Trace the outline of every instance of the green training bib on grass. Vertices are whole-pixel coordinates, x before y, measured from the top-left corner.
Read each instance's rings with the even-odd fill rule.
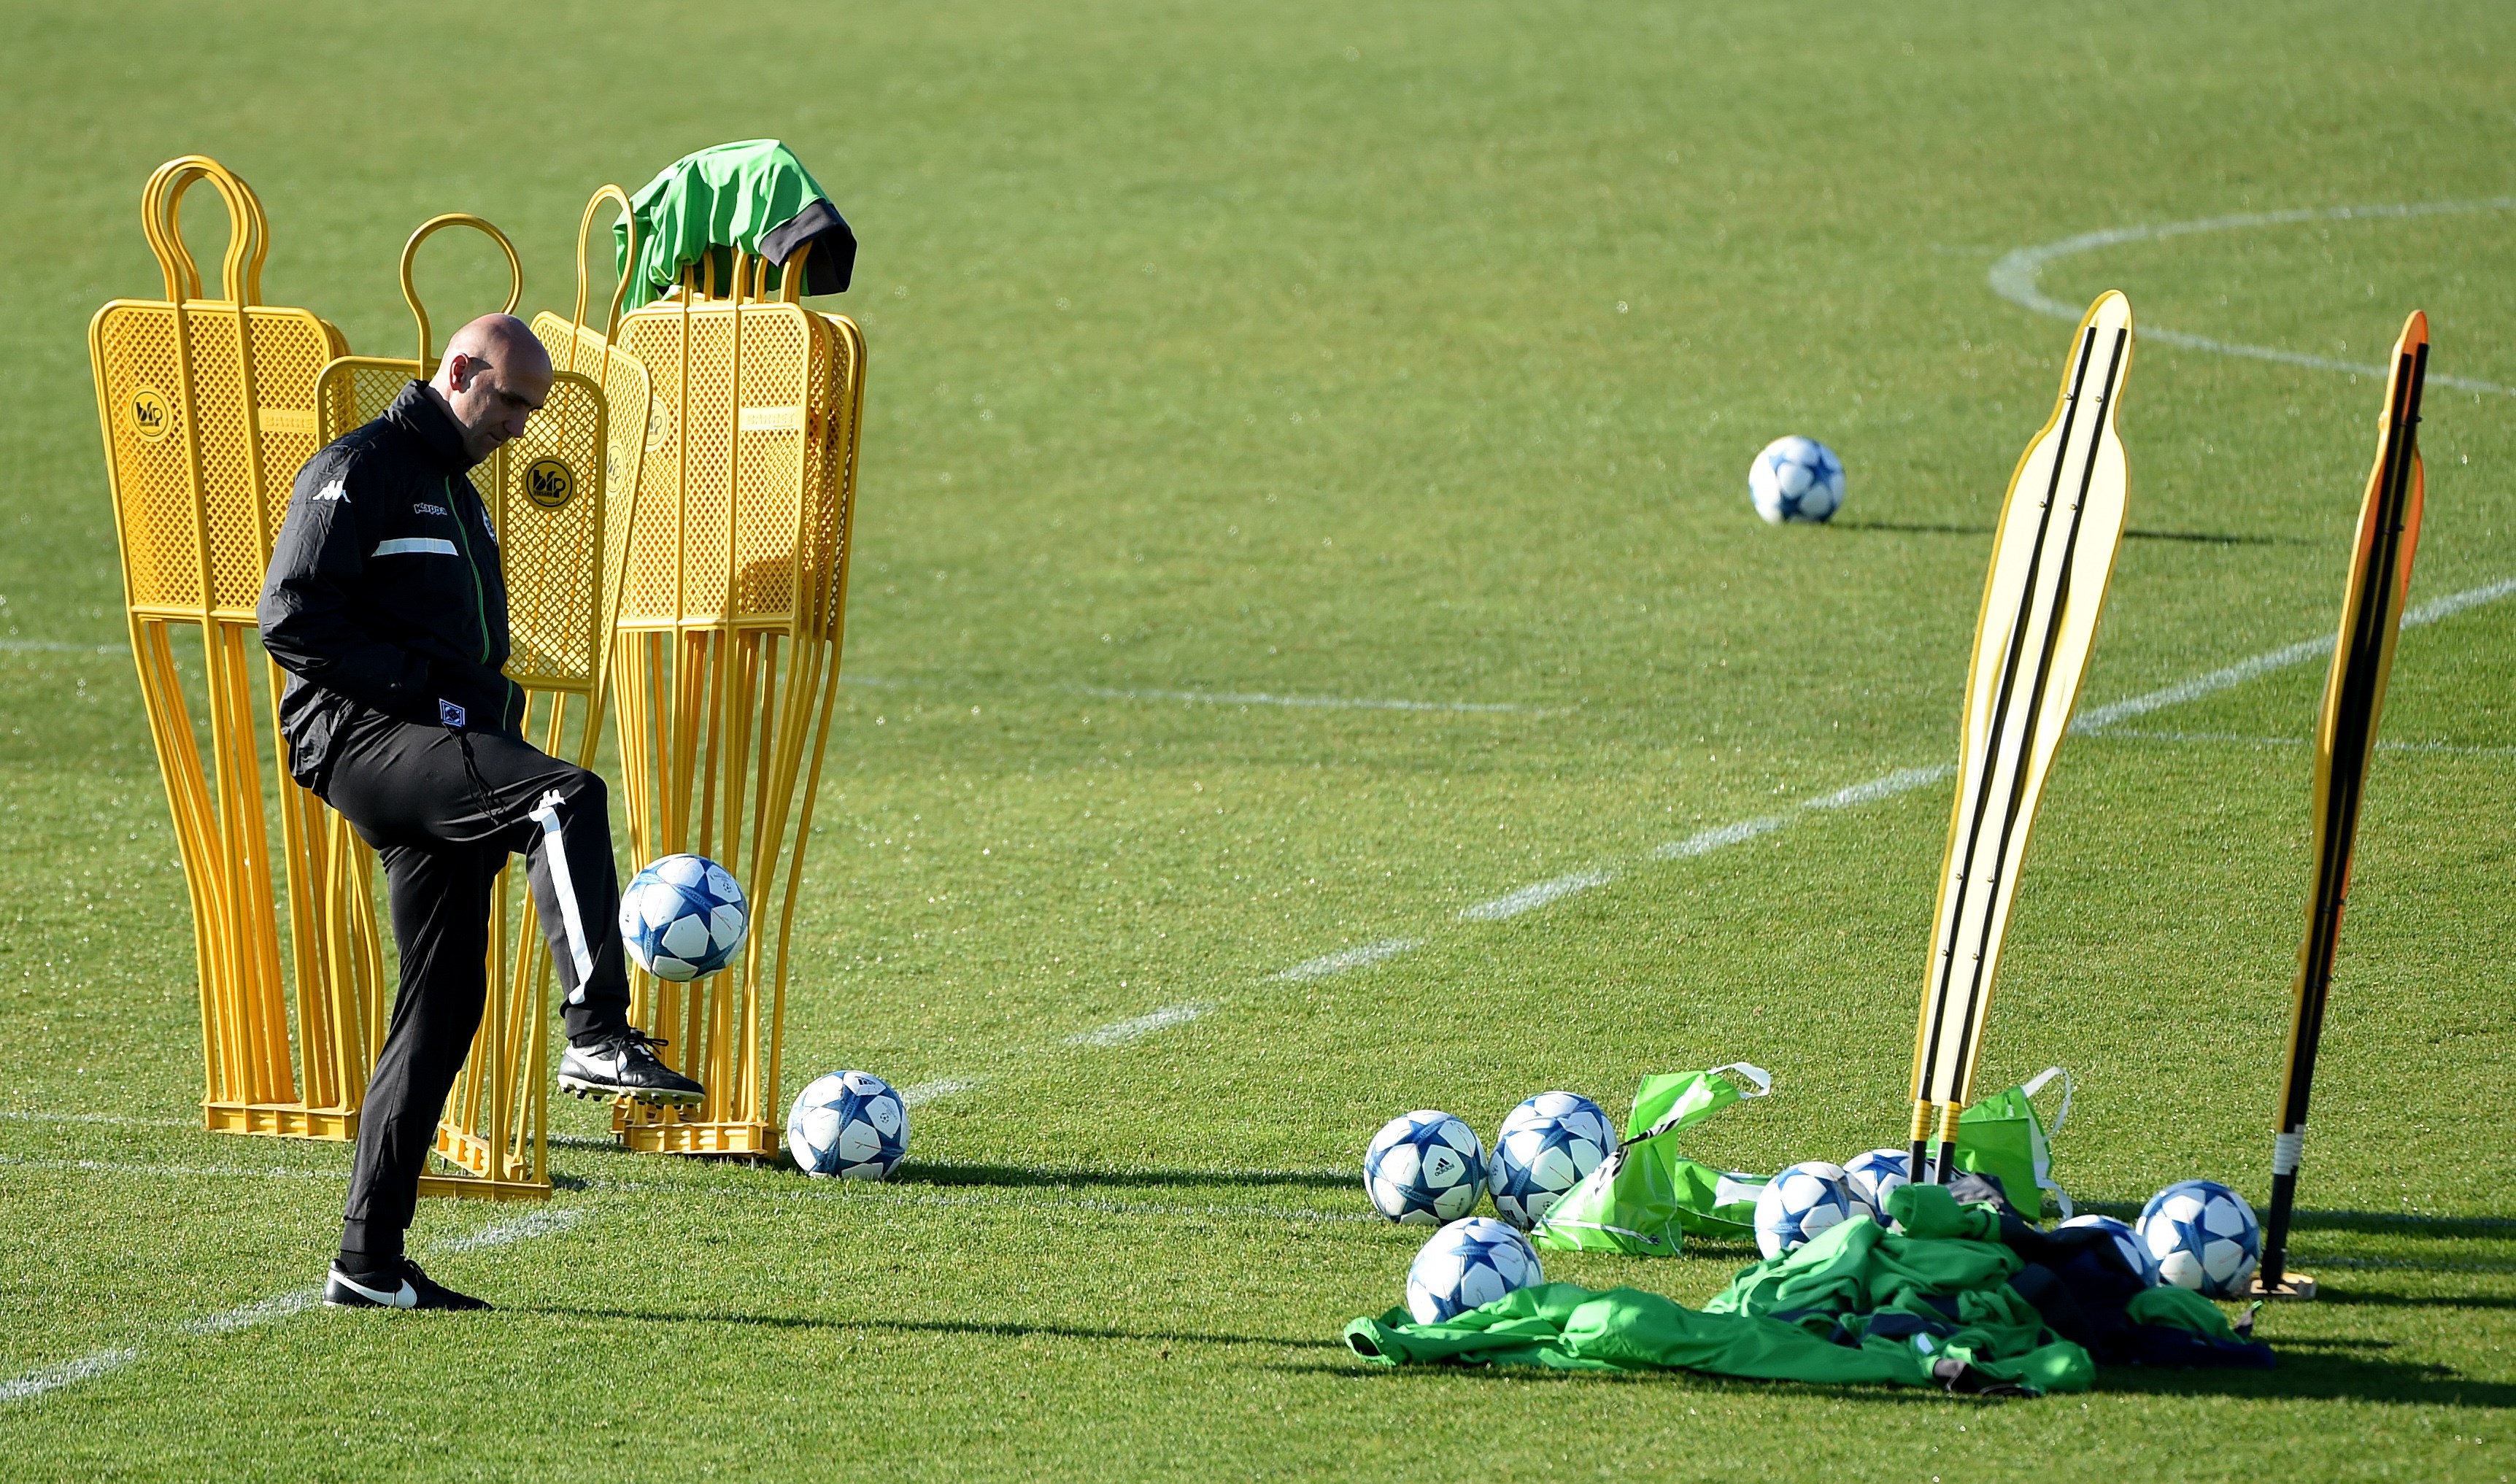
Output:
[[[2042,1192],[2052,1193],[2065,1219],[2074,1215],[2074,1203],[2052,1178],[2050,1141],[2066,1121],[2074,1090],[2069,1071],[2055,1065],[2023,1084],[1981,1100],[1962,1112],[1955,1157],[1958,1170],[1995,1176],[2022,1216],[2033,1221],[2041,1221]],[[2043,1125],[2032,1098],[2057,1076],[2063,1078],[2063,1097],[2049,1132]]]
[[[1684,1232],[1734,1236],[1751,1232],[1754,1202],[1765,1181],[1761,1177],[1718,1170],[1679,1154],[1674,1135],[1739,1100],[1766,1095],[1771,1087],[1770,1073],[1742,1062],[1699,1072],[1647,1076],[1638,1090],[1623,1143],[1575,1187],[1555,1203],[1531,1233],[1534,1245],[1554,1250],[1614,1251],[1634,1256],[1673,1256],[1682,1249]]]

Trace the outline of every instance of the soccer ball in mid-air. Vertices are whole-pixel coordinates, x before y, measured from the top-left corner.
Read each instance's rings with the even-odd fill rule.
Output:
[[[2261,1232],[2255,1213],[2241,1195],[2218,1182],[2197,1179],[2170,1184],[2148,1201],[2136,1224],[2141,1243],[2156,1260],[2159,1279],[2217,1298],[2237,1298],[2260,1261]]]
[[[1535,1225],[1553,1205],[1591,1173],[1618,1144],[1605,1111],[1592,1100],[1570,1092],[1547,1092],[1524,1100],[1504,1120],[1496,1136],[1489,1175],[1495,1205],[1503,1219],[1524,1230]]]
[[[1448,1222],[1431,1236],[1411,1263],[1406,1282],[1406,1305],[1416,1322],[1438,1324],[1545,1280],[1536,1251],[1518,1230],[1490,1217],[1472,1216]]]
[[[1440,1225],[1469,1215],[1485,1192],[1486,1163],[1482,1142],[1464,1121],[1440,1110],[1418,1110],[1389,1121],[1371,1140],[1363,1164],[1369,1200],[1382,1216],[1405,1224]]]
[[[862,1179],[884,1179],[905,1155],[909,1134],[908,1111],[898,1093],[885,1080],[865,1072],[849,1070],[823,1075],[804,1089],[791,1107],[785,1131],[789,1152],[799,1168],[812,1176]]]
[[[640,967],[663,980],[687,981],[723,969],[741,946],[747,933],[748,912],[745,895],[731,874],[706,857],[686,853],[663,856],[640,870],[621,896],[619,927],[627,950]]]
[[[1758,1247],[1767,1258],[1775,1257],[1808,1243],[1857,1214],[1859,1209],[1846,1180],[1844,1168],[1827,1162],[1809,1160],[1783,1169],[1758,1196],[1753,1216]]]
[[[1857,1211],[1884,1223],[1888,1219],[1886,1209],[1887,1198],[1896,1189],[1909,1182],[1909,1151],[1893,1148],[1879,1148],[1858,1155],[1842,1167],[1845,1181]]]
[[[2106,1232],[2127,1268],[2146,1286],[2155,1286],[2160,1280],[2158,1261],[2146,1248],[2133,1227],[2115,1217],[2097,1215],[2074,1216],[2061,1222],[2058,1229],[2095,1228]]]
[[[1750,496],[1755,509],[1769,524],[1788,521],[1823,522],[1830,518],[1843,502],[1845,487],[1843,465],[1835,453],[1824,445],[1805,436],[1789,435],[1774,440],[1757,455],[1749,473]]]

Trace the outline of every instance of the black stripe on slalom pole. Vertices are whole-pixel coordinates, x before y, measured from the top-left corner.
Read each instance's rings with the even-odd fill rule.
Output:
[[[2036,742],[2055,651],[2070,603],[2070,589],[2086,498],[2104,442],[2105,424],[2128,331],[2118,330],[2092,420],[2093,427],[2072,507],[2037,667],[2029,700],[2015,765],[1977,940],[1974,973],[1969,983],[1958,1052],[1960,1066],[1972,1067],[1979,1051],[1983,1000],[1988,988],[1985,965],[1992,948],[2003,869],[2024,808],[2032,752]],[[1944,1142],[1940,1159],[1952,1167],[1954,1142]]]
[[[1986,738],[1985,757],[1948,914],[1943,918],[1945,946],[1934,988],[1922,1081],[1927,1095],[1937,1071],[1956,967],[1956,942],[1970,897],[1981,897],[1980,924],[1957,1050],[1968,1065],[1976,1051],[1987,977],[1986,963],[1997,916],[2003,866],[2022,812],[2056,646],[2070,603],[2070,590],[2088,491],[2104,445],[2106,417],[2128,339],[2128,330],[2118,328],[2089,420],[2090,430],[2064,535],[2061,555],[2022,723],[2015,746],[2009,746],[2021,663],[2039,602],[2044,556],[2074,436],[2086,395],[2085,377],[2094,360],[2096,331],[2093,324],[2084,334],[2006,654],[1998,698]],[[2009,789],[1989,883],[1976,881],[1974,866],[2001,761],[2013,751]],[[1955,1141],[1943,1137],[1929,1173],[1921,1173],[1928,1139],[1915,1139],[1911,1156],[1915,1178],[1944,1183],[1954,1175]],[[1958,1090],[1948,1086],[1934,1101],[1946,1102]]]
[[[2357,824],[2376,721],[2374,707],[2387,639],[2399,621],[2393,607],[2401,600],[2399,574],[2429,347],[2425,341],[2398,358],[2383,474],[2359,612],[2345,615],[2352,628],[2340,665],[2319,856],[2294,1005],[2289,1062],[2285,1079],[2258,1286],[2266,1293],[2285,1285],[2286,1250],[2312,1083],[2346,897]]]
[[[1954,966],[1954,938],[1962,919],[1985,809],[1989,804],[1992,778],[2007,724],[2009,702],[2016,680],[2016,667],[2024,641],[2024,627],[2035,599],[2036,583],[2062,472],[2062,459],[2076,422],[2086,372],[2093,359],[2094,325],[2083,332],[2082,343],[2064,409],[2055,460],[2039,509],[2037,529],[2030,550],[2027,575],[2007,640],[1999,686],[1985,743],[1986,761],[1973,804],[1965,814],[1961,851],[1936,937],[1944,945],[1939,962],[1932,966],[1929,1024],[1919,1082],[1920,1100],[1946,1101],[1930,1095],[1945,1027],[1945,1011]],[[1910,1178],[1924,1179],[1917,1166]],[[1996,566],[2001,556],[1996,547],[1993,559]]]

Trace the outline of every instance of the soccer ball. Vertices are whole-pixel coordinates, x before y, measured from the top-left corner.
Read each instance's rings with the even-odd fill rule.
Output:
[[[1552,1206],[1601,1164],[1617,1143],[1606,1112],[1590,1099],[1567,1092],[1548,1092],[1526,1099],[1505,1118],[1496,1136],[1489,1175],[1494,1203],[1503,1219],[1524,1230],[1534,1226]]]
[[[1755,457],[1749,475],[1751,501],[1759,515],[1770,524],[1787,521],[1824,522],[1839,509],[1845,494],[1844,467],[1835,453],[1824,445],[1803,436],[1789,435],[1774,440]]]
[[[1406,1307],[1417,1322],[1435,1325],[1545,1280],[1536,1251],[1518,1230],[1490,1217],[1473,1216],[1449,1222],[1431,1236],[1411,1263],[1406,1282]]]
[[[1908,1150],[1881,1147],[1857,1156],[1842,1167],[1846,1184],[1858,1213],[1866,1214],[1882,1222],[1888,1219],[1886,1210],[1887,1198],[1895,1190],[1909,1182]]]
[[[1813,1161],[1796,1164],[1780,1172],[1758,1196],[1753,1218],[1758,1248],[1768,1259],[1806,1244],[1856,1215],[1859,1209],[1847,1183],[1845,1168],[1827,1162]]]
[[[619,926],[628,953],[644,969],[665,980],[687,981],[723,969],[741,946],[747,933],[748,912],[745,895],[731,874],[706,857],[687,853],[662,856],[639,872],[621,897]]]
[[[1484,1151],[1476,1134],[1461,1120],[1439,1110],[1418,1110],[1389,1121],[1370,1141],[1363,1165],[1370,1202],[1386,1217],[1405,1224],[1440,1225],[1468,1215],[1485,1192],[1486,1170]]]
[[[2156,1261],[2160,1280],[2218,1298],[2236,1298],[2261,1259],[2261,1234],[2256,1215],[2243,1197],[2218,1182],[2197,1179],[2171,1184],[2148,1201],[2137,1222],[2138,1237]]]
[[[788,1149],[797,1166],[811,1176],[881,1180],[905,1157],[909,1134],[908,1112],[896,1092],[886,1081],[866,1072],[849,1070],[820,1076],[801,1092],[789,1111],[786,1133]]]
[[[2145,1247],[2134,1228],[2115,1217],[2097,1215],[2071,1217],[2059,1223],[2059,1229],[2079,1228],[2095,1228],[2108,1232],[2125,1264],[2144,1286],[2155,1286],[2160,1280],[2158,1261]]]

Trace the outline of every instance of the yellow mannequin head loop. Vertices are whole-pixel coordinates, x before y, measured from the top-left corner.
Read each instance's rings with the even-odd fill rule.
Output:
[[[430,219],[415,230],[402,249],[399,265],[400,285],[417,323],[418,358],[423,378],[434,374],[433,341],[430,318],[416,292],[413,269],[417,249],[428,237],[444,228],[456,226],[473,227],[490,237],[504,253],[511,271],[511,289],[501,311],[512,314],[522,300],[523,274],[520,258],[510,240],[494,226],[482,218],[467,213],[448,213]]]

